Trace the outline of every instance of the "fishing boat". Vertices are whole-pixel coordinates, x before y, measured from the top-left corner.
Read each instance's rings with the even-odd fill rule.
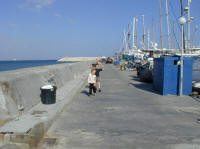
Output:
[[[193,91],[195,91],[199,93],[200,93],[200,81],[195,81],[195,83],[194,81],[192,85]]]
[[[167,43],[165,48],[163,42],[163,13],[162,15],[163,9],[162,7],[163,1],[159,0],[160,8],[160,46],[158,49],[158,42],[156,41],[155,34],[156,33],[155,28],[154,19],[152,19],[152,31],[150,36],[150,30],[146,29],[145,22],[145,17],[143,14],[141,18],[142,22],[142,31],[143,29],[142,41],[138,42],[138,17],[134,17],[130,24],[132,24],[132,32],[130,29],[130,25],[128,25],[128,29],[123,31],[123,38],[118,57],[120,57],[120,61],[121,60],[125,60],[127,64],[130,60],[136,67],[138,76],[141,81],[149,82],[153,81],[152,77],[153,63],[154,58],[166,56],[176,56],[193,57],[197,58],[200,57],[200,46],[195,46],[194,42],[195,43],[197,31],[197,27],[195,27],[195,32],[193,33],[193,37],[191,40],[190,24],[194,18],[189,15],[191,10],[190,6],[192,2],[191,0],[187,0],[187,5],[184,9],[183,0],[180,0],[181,8],[181,14],[182,18],[187,12],[186,20],[185,23],[187,23],[187,33],[184,32],[184,29],[180,31],[184,34],[182,34],[182,42],[183,43],[179,44],[176,36],[175,29],[176,29],[174,24],[172,30],[170,27],[170,17],[168,7],[169,0],[165,0],[166,8],[165,7],[166,13]],[[197,81],[193,88],[198,88],[198,83]],[[172,42],[172,36],[174,36],[175,42]],[[197,68],[200,73],[200,67]],[[200,66],[200,61],[199,60],[198,65]],[[130,57],[134,57],[131,60]],[[131,43],[131,38],[132,40],[132,46]],[[120,63],[124,63],[123,61]]]

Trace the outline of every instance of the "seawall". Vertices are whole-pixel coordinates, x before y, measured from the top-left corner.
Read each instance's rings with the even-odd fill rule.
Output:
[[[49,84],[49,82],[57,86],[58,90],[64,86],[69,82],[76,79],[76,78],[80,76],[84,73],[89,70],[89,66],[91,63],[91,61],[84,61],[86,62],[68,63],[55,65],[39,67],[29,68],[19,70],[0,72],[0,121],[3,120],[10,118],[15,117],[19,114],[18,109],[18,105],[23,105],[25,113],[35,106],[41,102],[40,97],[40,87],[44,85]]]

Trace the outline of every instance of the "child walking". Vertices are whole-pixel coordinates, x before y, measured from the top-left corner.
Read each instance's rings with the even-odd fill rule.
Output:
[[[94,69],[93,68],[89,74],[88,78],[89,88],[89,95],[92,95],[92,91],[94,96],[95,96],[96,92],[96,74],[95,76],[96,70]]]

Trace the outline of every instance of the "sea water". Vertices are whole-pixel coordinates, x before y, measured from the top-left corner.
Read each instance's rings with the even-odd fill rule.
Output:
[[[64,63],[66,62],[57,62],[57,60],[18,60],[16,61],[0,61],[0,71],[16,70],[17,69],[28,68],[32,67],[41,66],[51,65]]]

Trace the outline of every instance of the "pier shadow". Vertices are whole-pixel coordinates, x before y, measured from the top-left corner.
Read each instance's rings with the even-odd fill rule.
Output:
[[[141,90],[147,91],[155,94],[160,94],[158,92],[154,90],[153,83],[147,82],[145,82],[141,81],[139,77],[132,75],[130,75],[131,80],[135,81],[135,82],[139,82],[139,84],[137,83],[133,84],[135,83],[133,82],[128,84],[131,85]]]
[[[154,93],[155,93],[157,92],[153,89],[153,85],[148,83],[144,83],[138,84],[130,83],[128,84],[132,85],[137,88],[143,90]]]
[[[132,78],[130,79],[136,81],[141,82],[139,78],[137,76],[131,75],[128,77]]]
[[[131,80],[144,83],[148,84],[152,84],[153,82],[153,81],[148,79],[142,80],[137,76],[133,75],[131,75],[129,76]]]

